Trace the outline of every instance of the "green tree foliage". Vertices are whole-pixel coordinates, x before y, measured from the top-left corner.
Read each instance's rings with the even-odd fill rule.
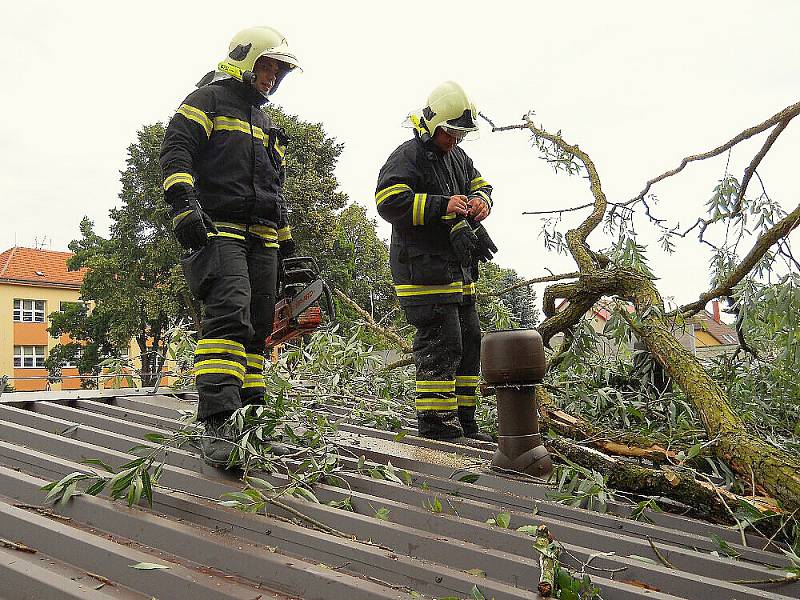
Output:
[[[51,314],[49,332],[54,337],[59,337],[63,334],[69,335],[71,339],[80,341],[55,346],[49,353],[45,363],[52,379],[57,381],[61,376],[62,366],[66,364],[75,365],[81,374],[95,374],[97,366],[104,358],[120,354],[118,347],[111,338],[110,314],[102,309],[90,311],[86,304],[79,302],[62,304],[62,310]]]
[[[540,314],[536,302],[535,292],[530,291],[528,287],[521,287],[500,296],[496,295],[510,287],[523,281],[514,269],[506,268],[500,266],[494,262],[487,262],[480,265],[480,276],[476,287],[477,291],[477,307],[483,331],[513,327],[531,328],[538,322]]]
[[[723,383],[733,406],[749,425],[767,437],[778,440],[783,444],[800,450],[800,381],[797,376],[800,366],[800,274],[787,274],[775,284],[766,284],[746,279],[737,289],[738,305],[742,320],[742,334],[753,353],[739,351],[736,355],[719,357],[712,365],[714,376]]]
[[[401,314],[393,286],[388,261],[388,244],[377,236],[375,219],[368,219],[365,207],[352,203],[337,216],[335,229],[333,233],[334,241],[327,275],[330,284],[335,286],[368,311],[376,322],[393,325],[398,325]],[[337,306],[338,319],[346,331],[350,331],[358,320],[356,313],[349,307],[339,302]],[[375,339],[376,344],[384,344],[383,340]]]
[[[286,179],[284,191],[290,213],[289,220],[299,253],[314,255],[323,270],[329,269],[335,239],[336,215],[347,204],[348,196],[337,189],[339,185],[334,173],[337,162],[344,146],[326,135],[322,124],[306,122],[284,112],[279,107],[269,106],[264,111],[289,135],[289,147],[286,158]]]
[[[137,134],[137,141],[129,146],[125,169],[121,174],[122,191],[119,196],[121,205],[110,210],[111,224],[109,238],[103,238],[94,232],[92,221],[85,217],[81,224],[82,238],[71,242],[70,249],[76,254],[68,261],[71,269],[87,268],[81,291],[83,300],[95,304],[91,312],[68,311],[60,315],[54,315],[54,322],[59,324],[58,332],[68,334],[77,342],[87,344],[90,350],[79,366],[86,371],[92,362],[103,356],[119,356],[127,354],[130,340],[134,338],[142,358],[142,385],[153,385],[163,361],[160,350],[165,334],[175,320],[188,317],[190,302],[178,265],[180,250],[172,235],[167,208],[163,200],[162,179],[158,158],[165,127],[160,123],[144,126]]]

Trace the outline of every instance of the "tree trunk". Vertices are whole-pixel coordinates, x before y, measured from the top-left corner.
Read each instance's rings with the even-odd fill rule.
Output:
[[[752,435],[743,422],[731,409],[725,392],[710,376],[695,357],[682,347],[672,332],[671,323],[664,318],[662,301],[651,281],[638,274],[630,278],[631,298],[636,306],[636,315],[627,317],[652,354],[681,388],[697,410],[710,439],[718,440],[713,447],[715,455],[723,460],[746,481],[753,481],[760,485],[789,511],[800,509],[800,459]]]

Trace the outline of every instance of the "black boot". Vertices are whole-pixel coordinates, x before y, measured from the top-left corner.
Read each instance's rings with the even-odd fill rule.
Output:
[[[460,424],[457,411],[445,411],[428,410],[417,412],[419,436],[430,439],[441,440],[455,440],[464,437],[464,432]]]
[[[476,406],[458,406],[458,414],[460,423],[464,432],[464,436],[470,439],[485,442],[492,442],[493,440],[490,435],[480,432],[475,417]]]
[[[200,448],[204,461],[213,467],[222,468],[228,467],[231,453],[236,447],[237,434],[235,430],[227,421],[232,413],[226,412],[214,414],[204,421],[205,432],[201,440]],[[229,466],[238,466],[236,463]]]

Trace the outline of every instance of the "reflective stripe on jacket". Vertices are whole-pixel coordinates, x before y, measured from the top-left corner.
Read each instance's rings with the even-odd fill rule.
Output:
[[[462,268],[451,248],[449,236],[451,226],[463,218],[445,214],[450,196],[461,194],[470,197],[480,197],[491,206],[491,186],[483,179],[470,158],[459,145],[444,155],[429,142],[425,143],[416,137],[399,146],[390,156],[380,172],[375,197],[378,213],[392,225],[390,252],[390,265],[397,295],[402,305],[460,302],[474,296],[474,281],[477,277],[477,266]]]
[[[206,85],[192,92],[181,105],[167,127],[161,151],[160,163],[163,171],[165,196],[176,214],[191,207],[188,198],[196,197],[202,208],[213,220],[246,224],[261,224],[276,229],[285,229],[288,224],[288,214],[282,194],[285,171],[286,136],[260,108],[264,100],[255,90],[236,80],[228,79]]]

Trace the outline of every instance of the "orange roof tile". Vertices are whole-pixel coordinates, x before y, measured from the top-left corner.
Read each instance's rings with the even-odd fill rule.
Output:
[[[67,266],[67,260],[74,254],[66,252],[18,247],[14,247],[0,254],[0,282],[9,282],[27,285],[66,287],[80,287],[86,270],[68,271]]]

